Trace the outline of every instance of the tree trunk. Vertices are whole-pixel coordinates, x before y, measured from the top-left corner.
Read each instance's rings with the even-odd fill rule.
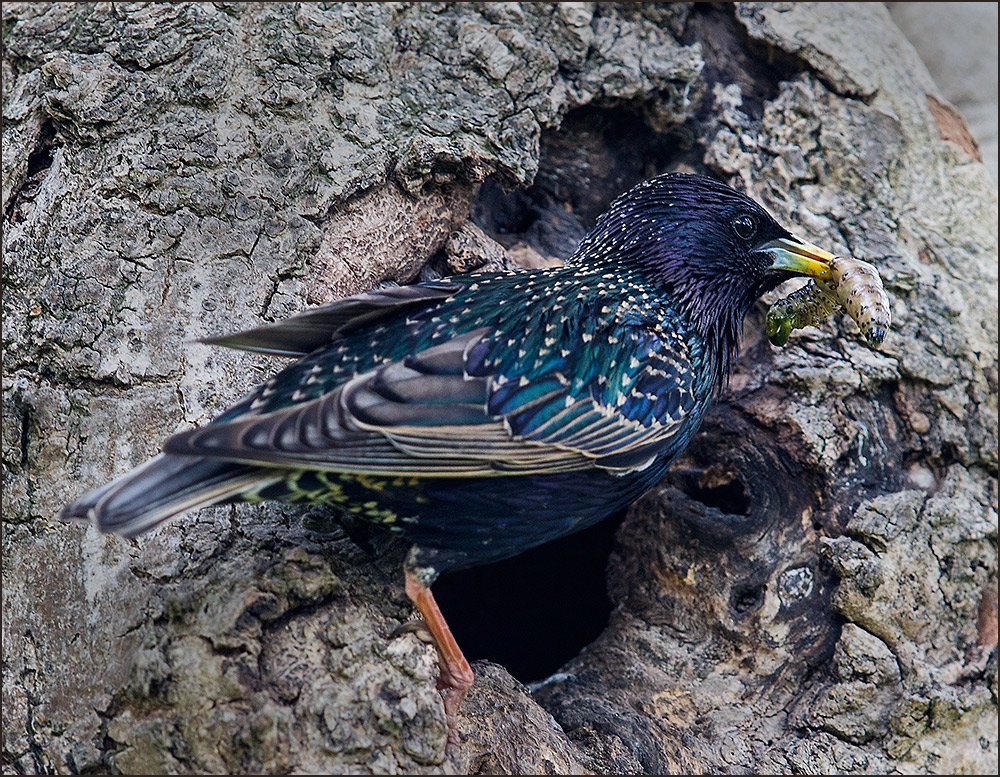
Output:
[[[960,115],[937,96],[935,86],[880,4],[4,4],[3,771],[554,773],[993,771],[997,769],[997,195]],[[193,343],[389,281],[405,282],[484,264],[535,264],[563,258],[612,198],[638,181],[670,168],[706,171],[750,193],[803,238],[877,264],[892,299],[894,325],[881,352],[870,351],[844,315],[773,349],[762,335],[763,304],[749,320],[739,368],[682,461],[622,519],[538,557],[468,575],[445,609],[455,627],[493,620],[493,602],[529,581],[528,603],[556,596],[570,626],[505,620],[516,660],[528,664],[576,622],[598,622],[565,656],[512,674],[495,663],[476,663],[477,682],[462,708],[460,754],[447,754],[434,648],[391,631],[412,614],[402,588],[402,546],[379,539],[353,541],[321,508],[247,505],[200,510],[133,542],[55,519],[65,502],[144,461],[170,433],[205,421],[273,370],[277,362]]]

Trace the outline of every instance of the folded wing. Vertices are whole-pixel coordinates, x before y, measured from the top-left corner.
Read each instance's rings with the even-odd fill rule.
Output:
[[[518,343],[498,339],[485,329],[470,332],[396,362],[362,373],[321,397],[273,412],[217,423],[171,437],[163,447],[166,453],[211,457],[266,467],[305,468],[363,474],[430,477],[473,477],[562,472],[598,468],[626,472],[648,466],[676,434],[696,403],[693,376],[686,366],[690,362],[683,339],[639,326],[609,325],[607,331],[592,333],[576,348],[563,349],[565,357],[544,365]]]

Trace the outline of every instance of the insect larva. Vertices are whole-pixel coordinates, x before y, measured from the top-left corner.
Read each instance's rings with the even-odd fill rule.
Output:
[[[833,289],[824,288],[828,285],[811,279],[807,284],[774,303],[769,310],[766,317],[766,333],[771,343],[779,347],[786,344],[792,330],[818,324],[841,305]]]
[[[867,262],[845,257],[836,257],[830,262],[831,276],[829,280],[812,279],[804,286],[772,305],[766,317],[766,334],[773,345],[781,346],[786,343],[792,330],[818,324],[839,307],[844,307],[857,324],[869,345],[876,348],[882,344],[888,331],[891,315],[888,298],[876,268]]]
[[[891,320],[891,313],[888,297],[884,289],[882,279],[874,266],[864,261],[842,257],[837,257],[830,262],[837,295],[841,303],[860,328],[869,345],[876,348],[881,346],[887,334]]]

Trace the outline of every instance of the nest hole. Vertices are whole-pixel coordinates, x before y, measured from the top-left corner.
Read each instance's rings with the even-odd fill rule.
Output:
[[[616,530],[625,514],[621,513],[588,529],[533,549],[506,561],[444,575],[434,585],[434,593],[459,644],[470,661],[485,659],[501,664],[519,681],[527,683],[547,678],[598,637],[607,624],[612,608],[606,589],[606,569]]]
[[[612,107],[583,107],[566,114],[558,130],[543,133],[540,143],[539,169],[532,186],[507,192],[498,180],[486,180],[471,210],[471,219],[507,249],[523,243],[545,257],[566,259],[615,197],[641,182],[684,163],[695,163],[698,157],[690,129],[679,125],[665,132],[654,130],[638,106],[620,103]]]

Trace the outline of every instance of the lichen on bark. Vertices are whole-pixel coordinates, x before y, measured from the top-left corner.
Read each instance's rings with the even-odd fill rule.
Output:
[[[881,6],[829,4],[47,4],[5,3],[3,11],[3,462],[4,772],[389,772],[996,771],[997,303],[996,191],[982,165],[940,128],[937,90]],[[561,259],[612,197],[647,176],[675,167],[709,172],[749,192],[809,240],[877,264],[892,298],[894,326],[881,353],[867,349],[845,316],[798,333],[778,352],[763,339],[763,306],[748,322],[742,360],[729,388],[683,459],[624,519],[607,570],[614,613],[600,638],[531,692],[496,664],[478,664],[477,684],[463,708],[461,753],[447,757],[433,649],[392,629],[411,616],[398,573],[404,548],[392,543],[356,544],[319,509],[243,505],[199,511],[137,541],[123,541],[54,520],[63,503],[146,459],[168,433],[205,421],[275,367],[273,362],[191,343],[377,285],[471,268]]]

